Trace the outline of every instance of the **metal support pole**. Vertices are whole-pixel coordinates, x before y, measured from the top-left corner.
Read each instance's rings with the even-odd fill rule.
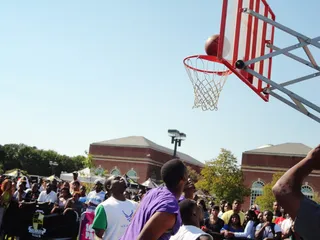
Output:
[[[320,71],[320,67],[319,66],[315,66],[310,62],[306,60],[291,53],[287,52],[288,53],[282,53],[286,56],[301,63],[314,69]],[[277,50],[275,51],[281,50],[280,48],[276,46],[271,44],[267,44],[267,47],[271,48],[273,50]]]
[[[245,68],[244,70],[256,77],[280,91],[295,99],[299,101],[305,105],[320,113],[320,107],[317,106],[309,101],[294,93],[282,86],[281,85],[274,82],[262,75],[249,68]]]
[[[318,76],[320,76],[320,72],[316,72],[318,73],[315,73],[302,77],[292,80],[279,84],[280,85],[284,87],[285,86],[287,86],[300,82],[314,78]],[[270,90],[272,90],[276,89],[275,87],[271,87]]]
[[[311,113],[310,112],[306,113],[303,111],[296,105],[288,100],[277,94],[272,91],[269,94],[274,97],[281,101],[289,106],[305,115],[318,122],[319,124],[320,122],[320,118]]]
[[[302,40],[307,43],[306,45],[310,44],[316,47],[320,48],[320,44],[317,40],[313,39],[311,39],[308,37],[285,26],[277,22],[273,21],[273,20],[262,15],[247,8],[243,10],[244,12],[249,14],[257,18],[262,20],[267,23],[289,34]]]
[[[173,158],[177,158],[176,157],[177,150],[178,142],[180,140],[176,139],[174,141],[174,149]]]

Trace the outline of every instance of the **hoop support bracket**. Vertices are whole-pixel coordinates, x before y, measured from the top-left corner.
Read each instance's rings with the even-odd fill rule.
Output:
[[[278,29],[291,35],[297,38],[298,43],[281,49],[274,45],[267,43],[266,46],[272,49],[272,52],[264,55],[244,62],[240,60],[237,68],[243,69],[245,71],[270,85],[270,88],[263,90],[292,108],[298,111],[312,119],[320,123],[320,107],[286,88],[288,86],[320,76],[320,68],[308,47],[310,45],[320,49],[320,36],[315,38],[310,38],[287,27],[275,21],[249,9],[244,8],[243,12],[261,20],[273,26]],[[310,74],[291,80],[279,84],[264,76],[250,68],[249,67],[250,65],[280,55],[284,55],[298,62],[315,70],[315,73]],[[289,52],[302,47],[308,59],[308,61]],[[288,99],[274,92],[276,89],[288,96]],[[310,112],[307,107],[317,113],[317,115]]]

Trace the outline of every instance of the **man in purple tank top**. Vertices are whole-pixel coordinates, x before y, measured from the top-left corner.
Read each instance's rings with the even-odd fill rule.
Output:
[[[153,189],[146,193],[125,233],[120,240],[168,240],[173,235],[177,233],[182,223],[179,209],[178,200],[182,193],[188,178],[187,169],[181,160],[174,159],[169,161],[162,166],[161,171],[161,176],[166,186]]]

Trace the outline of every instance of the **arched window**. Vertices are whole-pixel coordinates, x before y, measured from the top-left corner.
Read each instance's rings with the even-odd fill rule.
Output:
[[[311,186],[310,188],[310,186],[306,184],[307,185],[303,185],[301,188],[301,191],[307,198],[312,199],[313,199],[314,195],[314,191],[313,190]]]
[[[127,172],[127,176],[133,179],[136,179],[137,177],[137,172],[133,170],[133,168]]]
[[[255,201],[257,197],[262,195],[263,191],[264,183],[260,180],[256,181],[252,184],[251,190],[250,205],[250,206],[256,203],[255,202]]]
[[[116,176],[120,176],[121,174],[119,168],[118,170],[116,166],[113,170],[111,170],[110,174]]]

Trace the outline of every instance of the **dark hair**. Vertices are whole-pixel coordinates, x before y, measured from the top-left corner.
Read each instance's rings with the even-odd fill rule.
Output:
[[[196,201],[188,199],[185,199],[179,203],[180,212],[182,221],[185,222],[190,222],[191,219],[194,214],[193,211],[197,206],[197,205]]]
[[[63,191],[67,191],[69,194],[70,190],[68,188],[64,187],[61,189],[61,193]]]
[[[232,206],[230,202],[227,202],[224,204],[224,208],[226,204],[231,210],[232,208]]]
[[[80,186],[80,182],[78,181],[74,181],[73,184]]]
[[[203,209],[203,211],[206,211],[204,212],[208,211],[204,200],[202,198],[199,202],[200,206],[201,205]]]
[[[218,205],[214,205],[211,209],[211,212],[213,210],[220,211],[220,207]]]
[[[167,162],[162,166],[161,171],[161,177],[164,182],[168,188],[172,189],[176,188],[180,181],[181,180],[184,178],[186,170],[186,167],[181,160],[175,159],[174,159]]]
[[[257,226],[259,222],[258,221],[257,215],[254,210],[248,210],[246,214],[247,215],[249,216],[249,222],[251,219],[254,223],[254,226]],[[243,225],[244,229],[246,226],[248,221],[245,221]]]
[[[232,222],[232,218],[234,218],[234,217],[238,219],[238,227],[241,227],[241,220],[239,214],[235,213],[231,215],[229,220],[228,225],[231,226]]]
[[[240,199],[236,199],[233,201],[233,203],[238,202],[236,203],[242,204],[242,201]]]

